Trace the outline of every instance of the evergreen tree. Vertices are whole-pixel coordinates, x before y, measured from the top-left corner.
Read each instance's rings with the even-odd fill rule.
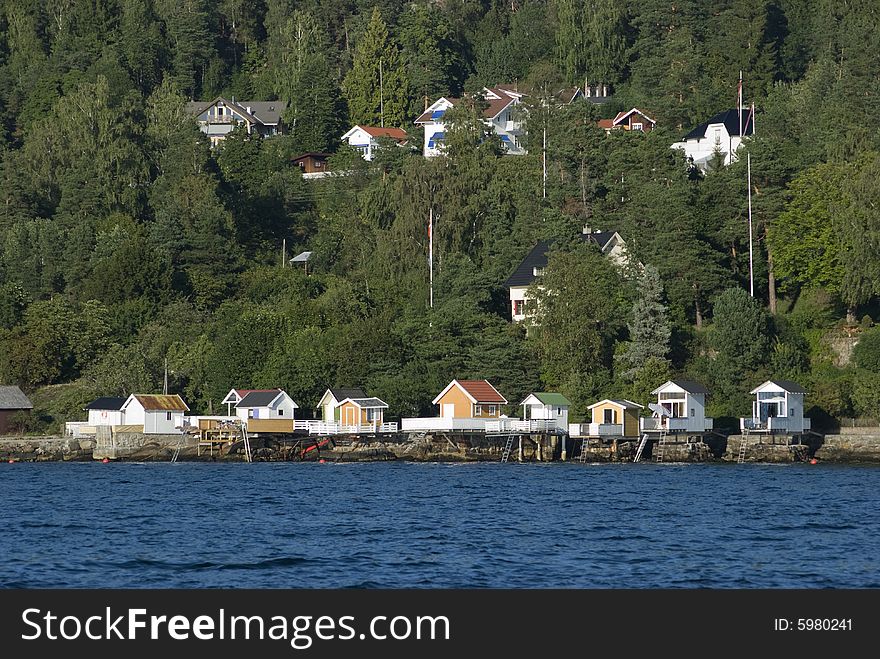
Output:
[[[328,150],[340,132],[339,110],[336,100],[338,93],[334,80],[334,75],[327,57],[328,41],[324,30],[311,15],[301,11],[296,11],[287,20],[277,36],[274,91],[278,98],[287,102],[287,108],[283,118],[292,135],[293,148],[299,152]]]
[[[659,272],[653,266],[647,265],[639,281],[638,297],[633,307],[631,320],[628,326],[630,339],[621,360],[626,369],[623,376],[633,379],[637,371],[650,359],[661,361],[667,358],[669,351],[671,328],[666,307],[663,302],[663,290]]]
[[[373,126],[403,126],[408,119],[407,110],[409,103],[409,87],[397,44],[391,37],[377,6],[373,12],[366,30],[359,40],[354,55],[353,63],[344,80],[343,91],[348,102],[349,114],[352,123]]]

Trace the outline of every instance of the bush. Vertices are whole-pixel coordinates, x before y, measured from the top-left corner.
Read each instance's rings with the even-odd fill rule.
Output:
[[[856,366],[862,369],[866,369],[880,374],[880,328],[873,328],[861,333],[858,341],[854,347],[852,357]]]

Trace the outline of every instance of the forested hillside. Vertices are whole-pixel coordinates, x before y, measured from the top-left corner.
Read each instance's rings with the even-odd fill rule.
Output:
[[[804,384],[815,421],[854,416],[880,417],[880,329],[873,328],[880,291],[880,7],[875,0],[504,0],[4,0],[0,13],[0,384],[21,384],[38,406],[26,430],[54,429],[95,396],[160,391],[167,359],[169,390],[180,393],[195,412],[220,411],[219,401],[231,387],[282,387],[306,410],[329,385],[361,386],[390,403],[389,417],[434,413],[430,401],[451,378],[488,378],[514,404],[532,390],[561,391],[574,401],[573,421],[597,398],[624,396],[645,404],[650,390],[676,374],[700,381],[710,389],[708,415],[722,419],[750,412],[750,389],[772,376]],[[475,104],[461,103],[450,114],[445,157],[423,159],[416,117],[439,96],[460,96],[499,83],[527,91],[528,156],[503,156],[500,143],[483,129]],[[670,144],[716,113],[735,107],[741,71],[746,102],[756,104],[756,134],[733,165],[696,172]],[[184,104],[217,97],[285,101],[286,135],[260,139],[239,130],[213,150]],[[505,279],[538,240],[555,238],[533,330],[511,323]],[[380,123],[409,131],[412,149],[387,146],[372,164],[338,141],[349,126]],[[620,269],[577,237],[584,227],[619,231],[640,268]],[[596,122],[636,106],[658,121],[655,131],[605,133]],[[608,84],[614,94],[606,104],[555,102],[555,91],[587,82]],[[305,181],[291,158],[309,151],[332,152],[331,167],[344,175]],[[750,297],[746,149],[751,155],[755,298]],[[434,210],[434,307],[429,307],[427,220]],[[309,272],[281,265],[285,257],[312,250]],[[547,181],[542,180],[542,153],[546,131]]]

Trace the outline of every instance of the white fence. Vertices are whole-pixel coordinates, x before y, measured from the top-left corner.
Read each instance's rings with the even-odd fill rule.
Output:
[[[712,430],[714,423],[714,419],[706,417],[702,425],[698,423],[699,419],[663,417],[659,418],[655,417],[642,417],[640,420],[640,430],[645,431],[657,431],[664,430],[668,432],[704,432]]]
[[[435,431],[485,431],[486,427],[487,419],[471,418],[427,417],[421,417],[417,418],[401,418],[401,430],[405,432]]]
[[[516,432],[532,433],[545,432],[556,432],[558,428],[557,424],[555,420],[529,420],[509,419],[503,419],[491,420],[485,422],[485,429],[487,433]]]
[[[328,423],[320,421],[294,421],[294,430],[306,430],[312,435],[360,434],[395,433],[399,430],[397,422],[391,422],[379,424],[350,425],[335,423]]]
[[[85,436],[94,437],[96,433],[95,426],[90,424],[89,422],[65,422],[65,435],[67,436],[76,438]]]
[[[770,433],[775,432],[786,433],[799,432],[810,430],[812,421],[808,418],[776,417],[770,417],[764,423],[757,419],[747,418],[740,418],[740,425],[742,433],[755,432],[759,432]]]

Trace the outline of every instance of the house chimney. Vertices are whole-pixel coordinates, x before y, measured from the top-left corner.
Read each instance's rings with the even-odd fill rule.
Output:
[[[247,113],[249,114],[253,114],[251,106],[247,106],[246,109]]]

